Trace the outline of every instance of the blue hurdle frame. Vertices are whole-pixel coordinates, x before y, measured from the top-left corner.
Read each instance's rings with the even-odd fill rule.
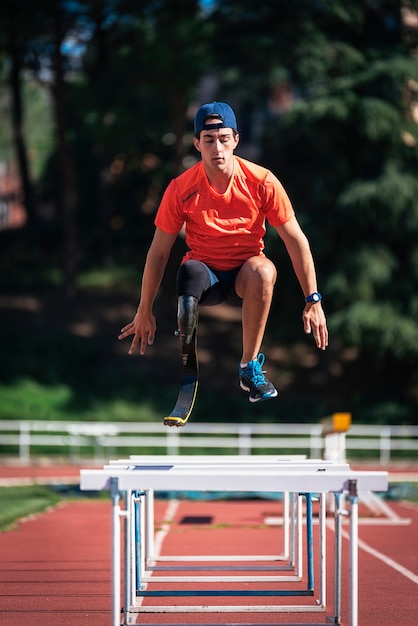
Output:
[[[313,502],[314,498],[311,493],[291,494],[293,503],[299,501],[299,510],[302,497],[306,500],[306,550],[307,572],[307,587],[297,590],[292,589],[262,590],[245,590],[239,589],[227,590],[199,590],[195,589],[181,590],[158,590],[154,591],[144,588],[151,582],[148,578],[145,585],[141,577],[142,567],[138,565],[144,561],[143,549],[146,543],[141,532],[141,527],[144,527],[144,520],[143,505],[147,495],[146,492],[132,492],[128,497],[132,504],[127,503],[127,517],[134,518],[135,532],[135,559],[128,546],[127,561],[134,563],[135,575],[135,584],[132,586],[132,577],[125,581],[125,607],[131,607],[125,610],[125,624],[130,624],[130,612],[141,612],[142,608],[134,607],[136,599],[141,598],[184,597],[313,597],[315,593],[314,578],[313,521]],[[325,569],[321,573],[325,579],[321,581],[320,592],[316,610],[325,610],[325,600],[326,586]],[[321,560],[325,560],[325,522],[322,527],[319,533],[319,551]],[[320,519],[325,520],[325,494],[320,494],[318,498],[320,505]],[[269,575],[268,579],[274,582],[287,581],[290,579],[282,576],[276,578]],[[267,569],[275,571],[284,571],[283,565]],[[303,580],[301,576],[291,576],[291,580]],[[292,514],[291,524],[295,530],[296,525]],[[251,579],[256,583],[260,576],[255,576]],[[157,583],[162,581],[157,577],[152,581]],[[295,557],[290,565],[296,566]],[[128,537],[132,533],[128,531],[124,534]],[[147,606],[147,612],[151,612],[152,608]],[[237,581],[244,577],[236,577]],[[196,582],[200,579],[197,575]],[[269,608],[274,611],[274,606]],[[218,565],[213,569],[219,569]]]

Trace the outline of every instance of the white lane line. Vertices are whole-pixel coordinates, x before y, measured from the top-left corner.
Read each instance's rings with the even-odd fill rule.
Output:
[[[414,583],[418,585],[418,576],[412,572],[384,554],[376,550],[360,539],[358,539],[358,546],[364,551],[378,559],[404,576]],[[342,530],[342,536],[348,540],[350,539],[349,534],[344,530]]]
[[[176,513],[179,506],[179,500],[170,500],[164,518],[162,525],[155,535],[154,543],[155,549],[155,555],[158,556],[161,554],[162,544],[170,529],[170,525],[173,521]]]

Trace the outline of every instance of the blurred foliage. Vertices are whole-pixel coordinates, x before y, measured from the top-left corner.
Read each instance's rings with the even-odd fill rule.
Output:
[[[237,113],[241,136],[238,153],[272,168],[286,187],[313,248],[331,332],[331,348],[309,369],[299,359],[299,372],[284,390],[284,404],[297,419],[335,409],[355,410],[362,421],[416,421],[418,393],[418,63],[417,1],[367,0],[340,1],[230,0],[206,2],[191,0],[94,0],[90,2],[59,0],[20,1],[3,0],[0,27],[0,113],[5,122],[0,127],[0,160],[28,171],[24,191],[30,219],[25,229],[0,231],[0,289],[6,294],[33,293],[64,298],[58,287],[66,287],[63,307],[82,306],[88,289],[106,307],[120,297],[135,307],[141,269],[153,231],[153,217],[167,182],[197,160],[191,141],[194,109],[203,101],[215,99],[230,101]],[[38,343],[32,332],[9,371],[2,367],[2,380],[24,397],[38,384],[57,384],[57,399],[69,383],[72,397],[84,398],[82,375],[75,364],[82,360],[103,377],[117,407],[118,393],[103,365],[100,346],[109,341],[109,325],[97,327],[95,340],[78,339],[68,327],[55,329],[56,336],[46,346],[43,323]],[[265,247],[280,269],[277,291],[265,344],[285,347],[291,355],[302,341],[300,288],[276,234],[268,230]],[[179,241],[165,280],[173,280],[183,244]],[[66,354],[68,370],[62,371],[59,352],[51,345],[71,346]],[[20,314],[3,308],[4,318],[20,329]],[[210,347],[213,361],[223,359],[222,347],[215,339]],[[219,419],[242,416],[232,402]],[[288,359],[274,361],[286,379]],[[162,293],[168,303],[174,292],[166,283]],[[153,372],[151,360],[142,367],[145,379]],[[256,419],[277,419],[268,409]],[[146,384],[145,404],[156,391]],[[129,396],[130,375],[120,392]],[[209,413],[212,401],[208,397],[201,411]],[[233,339],[233,354],[240,352],[239,339]],[[13,349],[13,341],[4,333],[8,349]],[[213,368],[212,375],[220,379],[223,373]],[[39,328],[37,314],[30,321]]]

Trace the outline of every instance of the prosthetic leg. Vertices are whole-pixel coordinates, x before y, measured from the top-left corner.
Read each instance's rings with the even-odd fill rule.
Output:
[[[182,346],[191,343],[195,329],[196,329],[198,316],[198,299],[194,296],[180,296],[178,299],[178,307],[177,311],[178,331]]]
[[[176,334],[180,337],[182,356],[183,372],[180,390],[175,406],[170,415],[164,418],[164,424],[168,426],[184,426],[187,422],[193,408],[197,392],[198,384],[197,334],[198,306],[198,298],[193,296],[180,296],[178,299],[178,308],[177,312],[178,330]]]

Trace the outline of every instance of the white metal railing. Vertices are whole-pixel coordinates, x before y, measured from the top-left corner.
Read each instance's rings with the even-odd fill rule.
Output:
[[[213,449],[213,454],[222,449],[234,453],[247,455],[262,450],[266,453],[278,453],[296,451],[306,454],[311,458],[321,458],[324,450],[323,426],[319,424],[224,424],[189,423],[185,429],[164,428],[160,423],[79,422],[0,420],[0,454],[18,455],[20,463],[26,464],[38,453],[46,454],[40,448],[53,448],[54,455],[68,456],[74,462],[88,455],[100,460],[114,456],[122,449],[129,449],[129,455],[161,448],[161,454],[178,454],[187,449]],[[345,441],[347,456],[355,458],[355,451],[378,451],[380,464],[385,465],[392,460],[394,452],[402,452],[405,458],[417,458],[418,448],[418,426],[371,426],[353,425],[346,434]]]

